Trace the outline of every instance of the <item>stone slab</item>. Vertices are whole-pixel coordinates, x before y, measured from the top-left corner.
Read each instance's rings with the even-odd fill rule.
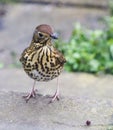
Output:
[[[113,93],[112,95],[113,89],[113,76],[109,75],[105,75],[97,76],[89,74],[83,73],[68,73],[64,72],[60,77],[60,101],[56,101],[53,103],[49,104],[50,98],[47,96],[53,95],[55,91],[56,87],[56,80],[48,82],[42,83],[38,82],[36,86],[38,90],[37,94],[35,99],[31,99],[27,104],[22,97],[24,95],[31,89],[33,81],[29,78],[27,76],[21,69],[0,69],[0,75],[2,75],[0,79],[0,130],[11,130],[15,129],[17,130],[21,129],[26,130],[64,130],[62,129],[71,130],[87,130],[85,129],[92,130],[112,130],[113,128]],[[91,126],[86,126],[86,121],[91,120]]]

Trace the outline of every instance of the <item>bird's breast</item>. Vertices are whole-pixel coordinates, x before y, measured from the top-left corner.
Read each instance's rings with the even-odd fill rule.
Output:
[[[54,79],[56,76],[57,78],[59,74],[60,74],[63,67],[64,66],[62,66],[56,62],[56,58],[52,50],[51,49],[51,48],[44,46],[46,47],[40,48],[40,49],[35,51],[31,51],[29,54],[25,55],[24,59],[26,59],[26,61],[24,65],[24,69],[27,74],[32,78],[38,81],[48,81]]]

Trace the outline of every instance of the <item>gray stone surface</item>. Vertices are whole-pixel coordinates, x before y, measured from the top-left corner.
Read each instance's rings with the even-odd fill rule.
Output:
[[[31,89],[33,81],[29,78],[26,75],[22,70],[18,69],[5,69],[0,71],[0,75],[3,75],[0,79],[0,129],[3,130],[41,130],[84,130],[88,129],[89,130],[112,130],[113,128],[113,93],[112,95],[113,89],[113,78],[111,75],[107,75],[95,76],[90,74],[80,73],[63,73],[60,77],[60,93],[61,97],[60,101],[56,101],[53,103],[49,104],[50,98],[46,95],[50,95],[54,94],[56,86],[56,80],[48,82],[42,83],[38,82],[36,86],[38,92],[36,98],[30,100],[27,104],[22,97],[24,95]],[[91,120],[91,126],[86,126],[85,123],[87,120]]]

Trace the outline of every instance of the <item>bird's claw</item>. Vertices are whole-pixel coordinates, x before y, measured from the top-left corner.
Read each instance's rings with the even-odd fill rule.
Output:
[[[36,96],[36,91],[38,90],[33,90],[32,92],[27,95],[23,96],[24,99],[25,97],[26,103],[28,102],[30,98],[35,98]]]
[[[57,92],[51,97],[49,98],[52,98],[49,103],[51,103],[55,101],[56,98],[58,102],[60,100],[59,95],[59,93]]]

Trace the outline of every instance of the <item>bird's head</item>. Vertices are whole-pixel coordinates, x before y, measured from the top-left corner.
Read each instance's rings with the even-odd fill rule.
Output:
[[[53,32],[53,30],[50,26],[45,24],[40,24],[42,25],[37,26],[34,32],[33,37],[33,42],[36,43],[44,45],[46,45],[48,42],[49,41],[52,39],[58,39],[58,38],[57,34]]]

